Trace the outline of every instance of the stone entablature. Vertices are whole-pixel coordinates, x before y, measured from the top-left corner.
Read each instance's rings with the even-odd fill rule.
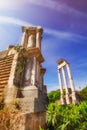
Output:
[[[22,27],[23,36],[22,37],[21,45],[27,47],[36,47],[40,49],[41,51],[41,42],[43,29],[39,26],[37,27]]]

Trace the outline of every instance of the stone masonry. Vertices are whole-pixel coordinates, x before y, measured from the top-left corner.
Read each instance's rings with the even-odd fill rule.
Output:
[[[45,129],[45,114],[47,102],[47,92],[46,87],[44,84],[44,75],[46,71],[46,69],[42,67],[42,63],[44,60],[44,59],[41,52],[41,44],[43,29],[40,27],[22,27],[23,36],[22,37],[21,44],[17,46],[12,46],[10,45],[5,51],[1,52],[0,53],[0,96],[4,97],[4,101],[7,106],[10,104],[12,104],[14,101],[19,104],[20,110],[23,114],[23,117],[26,122],[30,122],[32,123],[27,123],[27,126],[22,127],[22,130],[31,130],[39,130],[39,125],[43,126]],[[34,119],[37,120],[38,123],[34,124]],[[24,125],[19,122],[19,126]],[[29,117],[26,115],[31,115],[32,118]],[[21,130],[21,126],[20,128],[17,130]],[[33,123],[33,127],[32,125]]]

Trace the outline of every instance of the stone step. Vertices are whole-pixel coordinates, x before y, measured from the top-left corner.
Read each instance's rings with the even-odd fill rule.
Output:
[[[0,65],[0,72],[5,70],[6,72],[8,68],[8,71],[10,69],[12,64],[8,65],[4,65],[1,67]]]
[[[0,87],[0,92],[1,94],[4,90],[4,87],[2,90]]]
[[[9,56],[5,58],[1,59],[0,60],[0,67],[2,67],[4,65],[11,64],[13,59],[13,56],[15,55],[11,56],[9,58]]]
[[[7,73],[0,75],[0,79],[1,78],[9,77],[10,72],[8,73]]]
[[[10,76],[11,67],[14,55],[9,55],[11,56],[8,56],[2,59],[0,59],[0,97],[3,95],[5,86],[8,84],[9,74]]]
[[[2,84],[1,86],[0,84],[0,89],[4,89],[5,87],[6,86]]]
[[[5,61],[0,63],[0,68],[7,65],[11,65],[12,64],[12,60],[8,61],[9,62]]]
[[[7,67],[9,68],[3,68],[5,69],[0,68],[0,73],[2,73],[10,70],[11,68],[11,66]]]
[[[7,84],[8,81],[0,81],[0,85],[5,84]]]
[[[0,72],[0,78],[2,75],[6,75],[10,74],[10,70],[8,71],[3,71],[3,73]]]
[[[0,63],[7,60],[8,62],[8,60],[12,60],[14,56],[15,55],[10,55],[5,58],[1,59],[0,58]]]
[[[3,94],[4,93],[0,93],[0,98]]]
[[[0,78],[0,82],[3,81],[7,81],[9,77],[2,77],[4,78]]]
[[[7,81],[0,81],[0,84],[7,84]]]

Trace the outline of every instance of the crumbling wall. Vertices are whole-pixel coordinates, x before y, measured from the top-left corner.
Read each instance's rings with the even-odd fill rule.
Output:
[[[39,113],[41,112],[35,113],[26,113],[15,111],[13,112],[3,111],[1,112],[0,113],[0,130],[39,130],[40,125],[45,130],[46,130],[45,117],[45,112]]]

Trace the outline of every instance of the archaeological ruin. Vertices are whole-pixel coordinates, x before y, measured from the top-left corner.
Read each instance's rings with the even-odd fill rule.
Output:
[[[62,105],[67,104],[74,103],[72,104],[77,104],[78,102],[78,101],[75,89],[74,83],[70,69],[70,66],[68,62],[64,59],[59,59],[58,62],[58,72],[59,84],[61,95],[61,99],[60,97],[61,103]],[[68,72],[68,77],[67,75]],[[69,79],[69,84],[68,82]],[[69,86],[70,84],[70,88]],[[63,87],[64,85],[64,89]],[[65,93],[64,91],[65,89]]]
[[[0,53],[0,97],[4,97],[4,101],[5,105],[8,105],[14,102],[19,105],[20,109],[18,110],[22,113],[17,117],[21,120],[18,123],[18,127],[17,125],[16,130],[39,130],[39,126],[40,126],[45,129],[45,114],[47,102],[47,94],[46,85],[44,85],[44,75],[46,71],[46,69],[42,67],[42,63],[44,62],[44,59],[42,55],[41,48],[41,44],[43,29],[39,26],[37,27],[22,27],[22,32],[23,34],[22,39],[20,44],[15,46],[10,45],[7,49],[8,50],[2,51]]]

